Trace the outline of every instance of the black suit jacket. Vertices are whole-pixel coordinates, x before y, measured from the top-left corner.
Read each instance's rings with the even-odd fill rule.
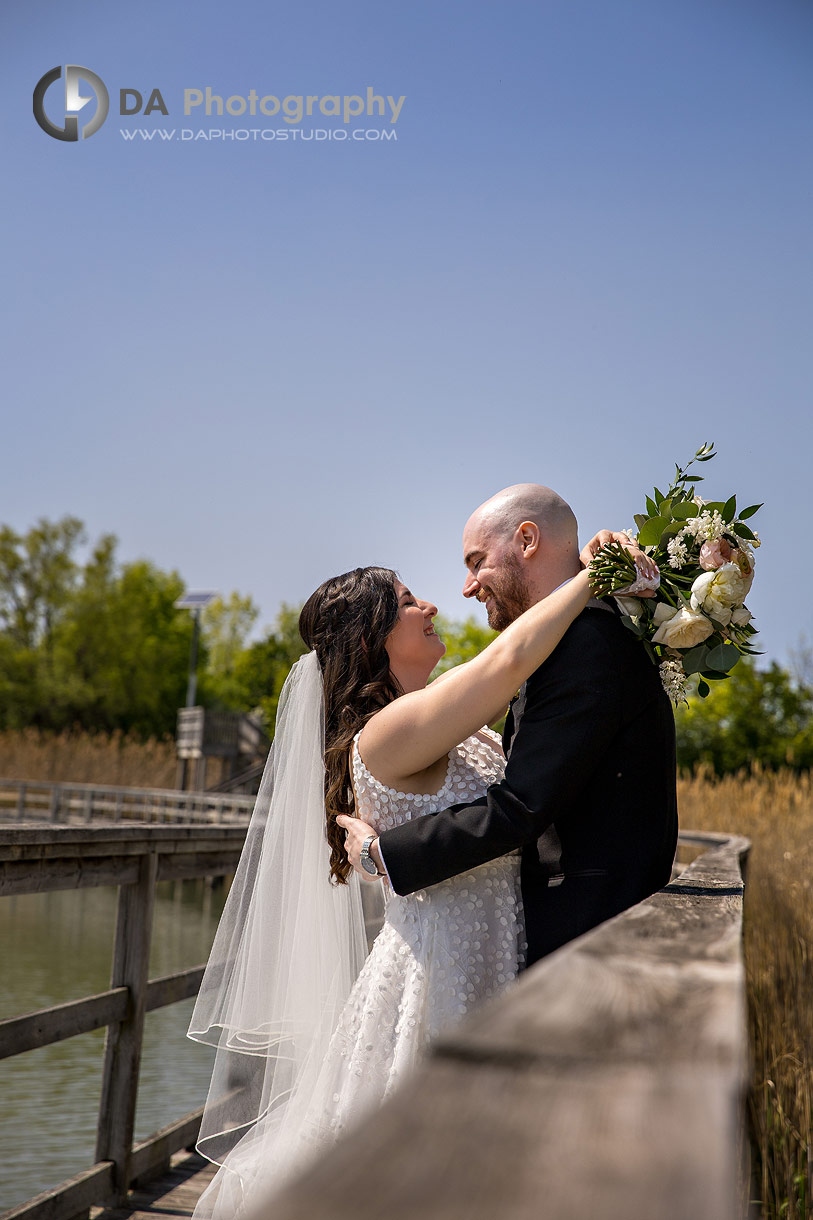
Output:
[[[638,641],[607,604],[590,604],[570,627],[555,651],[527,681],[509,712],[503,739],[508,759],[504,779],[490,787],[482,799],[415,819],[380,835],[381,850],[396,893],[412,893],[521,847],[521,880],[528,941],[528,964],[663,887],[669,880],[677,839],[674,717],[657,670]]]

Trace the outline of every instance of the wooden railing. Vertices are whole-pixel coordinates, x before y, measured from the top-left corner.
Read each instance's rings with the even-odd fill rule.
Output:
[[[531,1216],[570,1220],[741,1220],[746,1213],[747,1182],[743,1096],[747,1073],[741,926],[746,840],[725,835],[682,834],[682,849],[698,857],[663,891],[562,948],[527,971],[513,988],[485,1006],[441,1041],[408,1086],[266,1208],[260,1208],[249,1220],[461,1220],[530,1220]]]
[[[741,934],[745,840],[722,835],[682,833],[681,852],[697,856],[665,890],[573,942],[526,972],[519,982],[442,1040],[409,1085],[274,1203],[273,1220],[420,1220],[495,1220],[543,1215],[564,1219],[734,1220],[742,1214],[744,1128],[742,1102],[746,1071]],[[244,826],[0,827],[0,895],[115,884],[121,887],[111,986],[105,993],[0,1023],[0,1058],[108,1026],[95,1165],[1,1217],[5,1220],[75,1220],[95,1205],[123,1201],[129,1184],[163,1171],[173,1152],[192,1145],[200,1122],[199,1110],[132,1147],[144,1012],[196,994],[203,966],[149,981],[147,969],[155,880],[217,875],[234,871],[245,832]]]
[[[106,885],[120,886],[110,989],[100,994],[0,1022],[0,1059],[107,1026],[95,1164],[66,1182],[3,1214],[1,1220],[67,1220],[88,1216],[89,1207],[124,1200],[130,1183],[165,1171],[174,1152],[194,1144],[202,1111],[191,1113],[133,1147],[133,1133],[145,1012],[194,996],[200,987],[203,965],[151,980],[147,977],[156,881],[223,875],[235,871],[245,835],[245,826],[122,826],[114,827],[0,826],[0,896]]]
[[[0,779],[0,824],[12,821],[47,821],[55,824],[132,821],[163,823],[184,823],[247,824],[254,806],[255,796],[145,788],[120,787],[106,785]]]

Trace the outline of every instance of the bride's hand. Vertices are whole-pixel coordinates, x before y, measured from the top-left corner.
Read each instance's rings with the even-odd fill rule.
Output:
[[[583,566],[588,567],[591,561],[601,548],[612,542],[617,542],[627,550],[641,576],[647,580],[653,580],[659,576],[659,569],[652,559],[648,556],[626,532],[601,530],[584,546],[580,554],[580,559]],[[644,590],[635,594],[640,597],[655,597],[655,590]]]

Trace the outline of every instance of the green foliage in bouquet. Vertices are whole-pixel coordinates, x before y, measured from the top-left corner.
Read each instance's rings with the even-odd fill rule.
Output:
[[[753,504],[738,512],[736,495],[724,501],[703,501],[694,488],[704,477],[688,473],[695,462],[705,463],[715,456],[713,443],[704,444],[685,467],[676,466],[675,477],[664,494],[656,487],[646,499],[646,513],[635,514],[638,546],[654,559],[660,571],[660,584],[642,578],[629,552],[618,542],[602,547],[591,564],[594,588],[599,596],[614,595],[621,606],[624,625],[641,640],[655,664],[659,664],[664,687],[676,703],[685,700],[688,678],[697,674],[697,694],[707,697],[711,682],[725,679],[743,654],[755,653],[751,640],[756,633],[745,603],[754,575],[753,549],[761,545],[758,536],[747,523],[763,505]]]

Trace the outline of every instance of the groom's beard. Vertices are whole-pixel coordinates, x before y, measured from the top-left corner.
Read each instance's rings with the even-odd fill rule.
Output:
[[[487,613],[488,624],[493,630],[502,631],[532,605],[523,581],[521,565],[515,555],[509,552],[505,557],[500,573],[498,588],[493,585],[483,591],[494,600]]]

